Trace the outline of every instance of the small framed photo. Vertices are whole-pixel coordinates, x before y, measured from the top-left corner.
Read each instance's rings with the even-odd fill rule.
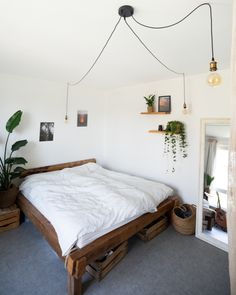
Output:
[[[88,121],[88,112],[86,111],[78,111],[77,114],[77,127],[87,127]]]
[[[53,141],[54,133],[54,122],[41,122],[40,125],[40,130],[39,141]]]
[[[159,96],[158,103],[158,112],[165,112],[170,113],[171,111],[171,96]]]

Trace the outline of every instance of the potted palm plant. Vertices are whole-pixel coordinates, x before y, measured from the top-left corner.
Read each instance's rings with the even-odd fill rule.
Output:
[[[23,111],[19,110],[11,116],[8,120],[6,124],[6,130],[8,133],[3,151],[3,155],[0,159],[0,208],[6,208],[10,206],[15,203],[16,197],[18,192],[18,188],[12,183],[12,180],[20,175],[20,173],[25,169],[20,165],[24,165],[28,162],[22,157],[13,157],[13,153],[19,150],[19,149],[27,144],[27,140],[23,140],[17,141],[13,144],[12,144],[10,152],[8,152],[8,145],[10,136],[13,131],[19,124],[22,116],[22,112]]]
[[[150,112],[154,112],[154,105],[155,99],[155,95],[151,94],[146,97],[145,95],[144,98],[145,99],[147,106],[147,110],[150,114]]]

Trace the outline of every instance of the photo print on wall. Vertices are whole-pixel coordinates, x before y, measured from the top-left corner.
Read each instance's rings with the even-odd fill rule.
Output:
[[[39,141],[53,141],[54,133],[54,122],[41,122],[40,125],[40,132]]]
[[[86,111],[78,111],[77,114],[77,127],[87,127],[88,121],[88,112]]]
[[[171,96],[167,95],[165,96],[159,96],[158,103],[158,112],[165,112],[170,113],[171,111]]]

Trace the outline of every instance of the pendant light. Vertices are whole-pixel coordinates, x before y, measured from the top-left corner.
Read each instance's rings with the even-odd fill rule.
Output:
[[[217,63],[214,57],[213,31],[212,8],[210,3],[202,3],[196,7],[186,15],[182,18],[174,23],[169,24],[162,26],[151,26],[144,24],[139,21],[134,17],[134,7],[127,5],[121,6],[118,11],[119,16],[120,16],[112,31],[100,52],[90,67],[84,75],[78,81],[72,82],[67,82],[66,103],[65,122],[67,122],[68,118],[69,89],[70,87],[75,86],[81,83],[87,76],[96,64],[100,58],[103,52],[107,46],[116,30],[122,18],[127,26],[133,34],[150,55],[160,64],[169,71],[177,75],[181,75],[183,83],[183,103],[182,114],[188,114],[189,112],[186,101],[185,73],[176,70],[172,68],[168,65],[163,62],[143,41],[132,27],[127,21],[127,18],[131,18],[138,24],[144,27],[151,29],[166,29],[177,25],[182,22],[186,19],[197,10],[202,7],[206,5],[209,9],[210,23],[211,50],[211,55],[210,70],[211,74],[208,76],[207,81],[210,86],[215,86],[221,84],[221,78],[217,71]]]
[[[214,54],[214,50],[213,33],[213,25],[212,8],[210,4],[209,3],[210,21],[210,27],[211,45],[211,52],[212,56],[210,64],[209,69],[211,73],[209,74],[207,78],[207,83],[208,81],[209,86],[216,86],[220,85],[221,81],[221,77],[219,73],[216,71],[218,70],[217,66],[217,62],[215,59]]]
[[[217,71],[217,63],[214,59],[213,57],[212,60],[210,63],[210,72],[211,72],[208,77],[207,80],[208,84],[213,87],[213,86],[217,86],[221,84],[221,77],[219,73]]]

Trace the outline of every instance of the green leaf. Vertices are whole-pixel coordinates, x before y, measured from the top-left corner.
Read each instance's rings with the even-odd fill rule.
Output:
[[[214,177],[213,177],[208,174],[206,174],[206,181],[207,187],[208,185],[209,187],[214,179]]]
[[[24,167],[17,166],[14,170],[13,172],[16,173],[20,172],[18,173],[20,173],[26,170],[27,169],[22,168]]]
[[[10,173],[10,178],[11,180],[20,176],[22,172],[26,170],[27,169],[22,168],[24,167],[17,166],[14,170],[14,171]]]
[[[7,158],[5,162],[6,164],[17,165],[24,165],[28,162],[22,157],[14,157],[10,158]]]
[[[10,175],[10,180],[14,179],[20,176],[21,173],[19,172],[11,172]]]
[[[15,142],[12,146],[11,148],[12,152],[13,152],[20,149],[20,148],[24,146],[29,142],[26,140],[22,140]]]
[[[21,120],[21,117],[23,112],[20,110],[17,111],[17,112],[12,115],[9,119],[6,124],[6,130],[10,133],[12,133],[14,129],[18,126]]]

